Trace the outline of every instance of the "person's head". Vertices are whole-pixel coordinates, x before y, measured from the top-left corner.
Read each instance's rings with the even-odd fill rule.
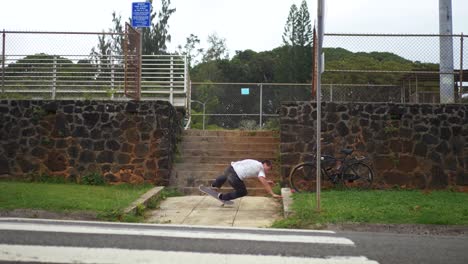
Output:
[[[273,167],[273,165],[271,161],[269,160],[264,160],[260,162],[262,163],[265,173],[269,172]]]

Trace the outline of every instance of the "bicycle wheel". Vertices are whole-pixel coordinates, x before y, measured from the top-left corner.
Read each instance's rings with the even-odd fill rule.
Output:
[[[366,189],[370,187],[372,183],[373,179],[373,172],[371,168],[366,164],[361,162],[356,162],[358,163],[353,163],[347,166],[347,167],[342,175],[342,181],[344,185],[348,188],[361,189]]]
[[[294,167],[289,176],[290,186],[294,191],[299,192],[311,192],[316,190],[316,166],[311,163],[302,163]]]

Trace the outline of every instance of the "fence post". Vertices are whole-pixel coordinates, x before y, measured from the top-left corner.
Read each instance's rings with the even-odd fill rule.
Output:
[[[115,86],[115,76],[114,65],[113,60],[112,53],[110,53],[111,72],[111,100],[114,100]]]
[[[56,98],[56,78],[57,62],[57,58],[55,55],[53,58],[53,74],[52,91],[52,100],[55,100]]]
[[[415,81],[416,97],[416,103],[420,103],[418,84],[418,76],[416,73],[415,78],[416,76]]]
[[[173,73],[174,75],[173,67],[174,69],[174,65],[173,56],[171,56],[170,59],[170,97],[169,99],[171,104],[174,105],[173,96],[173,89],[174,85],[173,83],[174,79]]]
[[[5,40],[6,36],[5,29],[3,29],[2,40],[2,94],[6,93],[5,92],[5,87],[4,89],[5,81]]]
[[[330,84],[330,102],[333,102],[333,84]]]
[[[463,50],[464,40],[464,36],[462,32],[461,34],[460,43],[461,41],[460,48],[460,74],[459,78],[460,88],[459,86],[460,92],[460,99],[459,97],[460,103],[462,102],[463,90],[463,65],[464,67],[463,58],[463,54],[464,48]]]
[[[264,128],[263,127],[262,122],[263,122],[262,118],[263,112],[263,85],[264,84],[260,83],[260,108],[259,125],[260,129]]]

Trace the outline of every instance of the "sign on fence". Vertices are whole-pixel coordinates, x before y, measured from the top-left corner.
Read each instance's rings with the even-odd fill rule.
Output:
[[[151,2],[136,2],[132,3],[132,27],[136,28],[140,27],[150,27],[151,6]]]

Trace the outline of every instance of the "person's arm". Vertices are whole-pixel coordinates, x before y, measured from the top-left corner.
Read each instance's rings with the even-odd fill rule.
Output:
[[[270,185],[268,180],[264,177],[258,177],[259,180],[262,184],[264,188],[272,197],[277,198],[282,198],[282,196],[275,194],[272,189]]]

